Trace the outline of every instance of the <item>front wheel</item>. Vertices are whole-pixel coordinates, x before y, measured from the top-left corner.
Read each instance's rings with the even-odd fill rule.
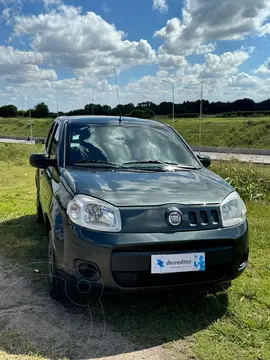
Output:
[[[60,275],[58,271],[57,266],[55,259],[54,249],[53,248],[51,230],[49,233],[48,258],[48,264],[49,286],[49,293],[52,298],[57,301],[61,301],[66,300],[66,285],[65,281]]]
[[[44,218],[41,205],[39,199],[38,192],[37,194],[36,205],[37,221],[38,223],[43,224],[44,222]]]

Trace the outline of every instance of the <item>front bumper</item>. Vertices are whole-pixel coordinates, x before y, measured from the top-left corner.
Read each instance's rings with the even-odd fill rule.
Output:
[[[230,281],[239,276],[247,266],[249,253],[248,226],[247,222],[235,227],[210,230],[163,233],[137,234],[125,233],[109,234],[94,232],[69,223],[64,224],[64,237],[61,252],[57,253],[57,238],[55,238],[56,252],[56,258],[61,270],[69,277],[78,281],[87,280],[94,284],[101,285],[107,289],[122,291],[129,291],[152,290],[170,287]],[[164,274],[151,274],[151,254],[177,254],[192,252],[206,252],[206,270],[201,272],[195,272]],[[94,267],[100,275],[98,280],[83,276],[79,269],[81,264],[87,264]]]

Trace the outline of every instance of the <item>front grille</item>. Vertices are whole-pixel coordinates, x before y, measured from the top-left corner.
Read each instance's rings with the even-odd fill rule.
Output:
[[[157,243],[147,244],[127,245],[123,247],[118,247],[113,250],[113,253],[122,253],[133,252],[137,253],[141,252],[158,253],[162,253],[184,251],[189,251],[196,250],[197,252],[202,249],[209,249],[219,247],[228,246],[232,246],[233,241],[226,239],[221,239],[219,240],[202,240],[194,241],[164,242],[160,244]]]
[[[218,281],[226,279],[229,273],[229,269],[228,266],[216,266],[212,267],[209,267],[206,271],[202,272],[177,273],[171,274],[152,274],[148,271],[124,272],[117,271],[113,273],[114,280],[118,286],[125,287],[146,287],[163,286],[184,285],[201,283],[212,282]]]
[[[166,232],[195,231],[215,229],[223,227],[221,218],[220,207],[217,205],[183,205],[171,204],[169,205],[165,205],[153,207],[137,208],[121,208],[122,228],[122,232],[139,233]],[[168,215],[171,211],[170,208],[180,212],[182,221],[179,225],[174,227],[169,224],[168,219]]]
[[[204,210],[197,209],[193,209],[190,211],[185,211],[185,209],[180,209],[183,211],[184,217],[184,221],[186,221],[186,225],[195,228],[193,227],[202,228],[215,228],[221,225],[220,219],[220,215],[218,211],[215,209],[207,208]]]

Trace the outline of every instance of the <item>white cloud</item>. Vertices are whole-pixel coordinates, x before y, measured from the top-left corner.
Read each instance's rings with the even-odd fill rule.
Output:
[[[5,5],[3,6],[7,6],[11,4],[19,5],[21,6],[23,2],[23,0],[0,0],[0,4]]]
[[[42,63],[44,59],[42,54],[38,53],[22,51],[16,50],[11,47],[0,46],[0,78],[10,83],[31,83],[39,81],[47,80],[52,81],[57,79],[57,75],[55,70],[49,69],[40,69],[37,65]]]
[[[226,75],[235,73],[238,71],[238,67],[243,63],[249,58],[249,54],[244,51],[237,51],[233,52],[227,52],[219,56],[215,54],[209,54],[205,55],[205,64],[202,71],[202,75],[209,78],[214,77],[214,78],[219,77],[225,77]]]
[[[160,11],[162,13],[167,12],[168,10],[167,0],[153,0],[153,9]]]
[[[43,0],[44,6],[45,9],[48,10],[51,8],[62,4],[62,1],[60,0]]]
[[[116,29],[114,25],[108,23],[99,16],[92,12],[82,13],[79,7],[60,5],[59,7],[45,14],[41,14],[37,16],[19,16],[15,17],[15,23],[14,34],[17,36],[27,34],[32,37],[31,46],[34,50],[43,53],[50,60],[53,65],[68,67],[72,68],[77,72],[91,72],[99,76],[113,75],[113,67],[118,67],[122,70],[142,64],[146,64],[154,62],[156,58],[155,52],[146,40],[134,41],[125,40],[126,36],[123,32]]]
[[[135,103],[147,100],[156,102],[171,101],[172,94],[170,85],[162,82],[165,80],[175,82],[175,102],[199,99],[201,76],[205,79],[204,96],[211,101],[230,101],[239,97],[248,96],[257,100],[265,97],[267,85],[266,79],[241,72],[241,66],[251,55],[254,48],[244,48],[239,43],[239,50],[218,55],[213,53],[216,49],[219,39],[240,39],[249,34],[264,35],[268,33],[269,24],[262,25],[265,18],[269,13],[268,0],[246,0],[219,2],[212,0],[184,0],[184,7],[181,21],[177,18],[169,20],[166,26],[154,34],[164,40],[164,44],[158,49],[157,54],[146,40],[131,41],[126,34],[93,12],[85,12],[79,7],[64,5],[62,0],[43,0],[45,10],[43,14],[35,15],[14,15],[13,6],[6,7],[2,14],[2,20],[14,25],[13,37],[16,36],[33,50],[31,51],[20,51],[10,47],[0,46],[0,79],[7,83],[5,91],[8,96],[16,98],[18,92],[31,93],[33,102],[46,101],[52,110],[56,108],[56,92],[59,96],[60,109],[65,111],[77,108],[83,108],[85,104],[92,101],[92,86],[95,86],[95,102],[116,106],[116,94],[113,79],[109,80],[115,67],[118,75],[124,70],[145,64],[157,64],[160,70],[154,75],[131,80],[128,84],[119,88],[121,103],[131,102]],[[251,74],[253,75],[270,75],[270,60],[269,59]],[[204,54],[204,62],[189,65],[187,56],[192,54]],[[59,80],[56,71],[68,66],[70,78]],[[167,1],[154,1],[153,8],[162,11],[167,11]],[[0,0],[1,4],[19,4],[14,0]],[[105,4],[103,0],[100,5]]]
[[[102,8],[102,9],[105,13],[110,12],[110,8],[108,6],[106,2],[104,2],[101,8]]]
[[[270,73],[270,56],[265,62],[264,64],[260,65],[258,69],[257,70],[256,69],[254,73],[258,75],[269,75]]]
[[[240,73],[235,76],[231,77],[228,82],[228,86],[242,88],[240,89],[247,88],[252,88],[257,87],[258,83],[259,83],[259,79],[255,77],[245,73]]]
[[[196,51],[196,48],[199,46],[215,40],[238,40],[243,39],[246,35],[257,32],[257,29],[260,29],[264,21],[270,14],[270,4],[268,0],[227,0],[222,2],[215,0],[185,0],[182,12],[182,23],[177,17],[167,21],[167,25],[155,33],[155,36],[162,38],[166,42],[161,46],[161,50],[166,53],[176,55],[189,54]]]
[[[202,75],[204,78],[204,97],[212,101],[230,101],[242,96],[241,90],[246,96],[255,97],[253,89],[259,89],[263,86],[258,78],[242,73],[238,75],[239,67],[249,58],[249,53],[240,49],[239,51],[225,53],[219,56],[214,54],[205,54],[205,63],[199,64],[188,64],[184,57],[182,57],[182,66],[177,71],[172,73],[162,69],[152,76],[145,76],[138,80],[130,82],[126,87],[121,89],[122,95],[127,102],[139,102],[148,100],[156,102],[171,101],[172,92],[171,88],[168,84],[164,84],[163,80],[171,82],[175,82],[175,98],[177,103],[189,100],[192,101],[199,99],[200,95],[200,87]],[[166,60],[165,65],[169,68],[174,57],[163,54],[162,59]],[[174,56],[177,59],[181,57]],[[158,60],[161,59],[159,54]]]
[[[10,23],[11,15],[12,17],[11,13],[11,9],[9,8],[5,8],[2,12],[2,14],[0,18],[0,20],[4,20],[5,23]]]
[[[2,71],[6,71],[3,67],[7,64],[8,65],[14,66],[30,64],[40,64],[43,62],[44,58],[42,54],[33,52],[21,51],[15,49],[11,47],[0,46],[0,62]]]
[[[196,53],[194,54],[205,54],[210,53],[216,50],[216,44],[210,43],[206,44],[199,45],[197,48],[196,46],[196,48],[194,52]]]
[[[266,24],[260,27],[258,33],[259,36],[264,36],[270,34],[270,23],[266,23]]]
[[[181,56],[170,55],[166,54],[159,54],[157,57],[157,59],[158,63],[161,68],[176,68],[174,69],[185,67],[187,64],[185,57]]]
[[[21,107],[21,97],[17,95],[19,91],[24,94],[25,101],[27,98],[27,94],[30,93],[31,101],[31,106],[43,101],[47,104],[52,111],[56,111],[56,98],[59,97],[59,111],[66,111],[79,108],[84,108],[85,104],[92,102],[92,87],[86,86],[83,78],[69,78],[69,79],[50,81],[39,81],[32,83],[10,84],[3,95],[8,99],[12,96],[16,97],[15,105]],[[103,80],[95,83],[95,99],[96,103],[107,104],[113,103],[115,106],[115,87],[109,84],[106,80]]]

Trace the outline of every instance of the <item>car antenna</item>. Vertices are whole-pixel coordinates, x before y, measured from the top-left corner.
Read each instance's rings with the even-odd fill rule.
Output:
[[[200,123],[199,130],[199,155],[201,155],[201,150],[202,128],[203,112],[203,92],[204,80],[202,75],[201,82],[201,86],[200,103],[200,116],[199,125]]]
[[[119,90],[118,86],[116,73],[116,69],[114,68],[115,85],[116,87],[117,99],[120,115],[119,120],[119,124],[123,123],[122,122],[122,118],[121,109],[119,105],[120,105]]]

